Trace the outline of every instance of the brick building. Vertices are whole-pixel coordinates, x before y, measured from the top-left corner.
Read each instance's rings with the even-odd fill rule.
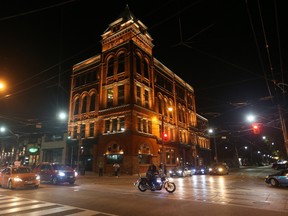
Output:
[[[194,89],[175,73],[170,70],[153,56],[153,40],[147,31],[147,27],[131,13],[127,5],[125,9],[116,21],[111,23],[102,35],[102,52],[73,66],[71,85],[68,129],[71,139],[68,143],[67,151],[68,160],[74,161],[74,165],[85,166],[86,170],[98,171],[98,164],[104,164],[104,173],[113,173],[113,164],[117,162],[121,167],[121,173],[133,174],[144,173],[151,162],[156,164],[165,163],[168,169],[177,165],[187,163],[195,165],[209,164],[211,155],[209,138],[207,134],[208,120],[196,113]]]

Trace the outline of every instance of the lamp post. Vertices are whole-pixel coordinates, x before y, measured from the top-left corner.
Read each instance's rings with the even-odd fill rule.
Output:
[[[162,115],[161,122],[161,137],[162,142],[161,145],[162,143],[161,150],[162,148],[161,153],[161,167],[163,173],[164,171],[164,167],[165,169],[164,162],[165,161],[164,158],[165,154],[164,153],[164,137],[165,139],[164,134],[164,115]],[[167,109],[168,113],[171,112],[172,112],[173,108],[172,107],[168,107]],[[169,114],[168,115],[169,118]]]
[[[210,129],[208,130],[209,134],[213,134],[214,149],[215,153],[214,158],[217,164],[218,162],[218,158],[217,149],[217,145],[215,135],[215,131],[212,129]]]

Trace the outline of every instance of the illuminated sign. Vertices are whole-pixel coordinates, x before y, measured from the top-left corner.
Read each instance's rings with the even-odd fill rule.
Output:
[[[31,153],[37,153],[39,149],[35,147],[31,147],[31,149],[30,147],[28,151]]]

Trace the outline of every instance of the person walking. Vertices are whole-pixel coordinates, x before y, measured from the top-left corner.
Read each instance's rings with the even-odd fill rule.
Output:
[[[120,165],[118,163],[114,163],[113,165],[114,171],[115,176],[118,177],[119,177]]]
[[[99,172],[99,176],[103,176],[103,163],[101,162],[100,161],[98,166]]]

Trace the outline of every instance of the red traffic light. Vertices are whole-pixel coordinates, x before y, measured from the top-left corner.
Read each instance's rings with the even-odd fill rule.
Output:
[[[164,141],[167,141],[168,138],[168,134],[166,133],[164,133],[163,136]]]
[[[256,123],[252,124],[253,135],[254,134],[260,134],[260,129],[261,131],[260,125],[257,123]]]

